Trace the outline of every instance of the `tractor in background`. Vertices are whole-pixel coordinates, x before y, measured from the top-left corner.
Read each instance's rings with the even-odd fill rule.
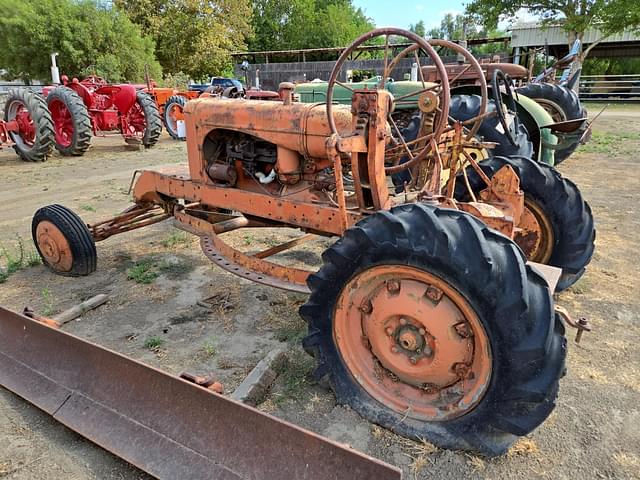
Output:
[[[4,108],[4,120],[0,119],[0,148],[7,145],[12,146],[21,159],[25,161],[40,162],[45,161],[52,152],[54,141],[54,128],[52,119],[46,104],[41,96],[27,89],[15,89],[9,91]]]
[[[90,146],[92,136],[106,136],[107,132],[119,132],[128,144],[141,144],[148,148],[156,144],[162,131],[162,125],[158,109],[152,98],[145,92],[136,90],[135,86],[128,84],[109,85],[102,77],[91,75],[80,81],[76,77],[69,81],[68,77],[62,75],[62,85],[45,87],[43,91],[54,124],[55,138],[55,147],[62,155],[75,156],[83,155]]]

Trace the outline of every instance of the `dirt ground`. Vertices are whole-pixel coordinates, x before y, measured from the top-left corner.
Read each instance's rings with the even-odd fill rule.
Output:
[[[89,222],[115,213],[128,205],[127,189],[133,170],[161,164],[183,162],[186,158],[185,144],[164,137],[156,148],[140,152],[127,150],[119,138],[94,139],[94,145],[84,158],[63,158],[56,154],[45,164],[22,163],[11,150],[0,150],[0,245],[15,260],[21,242],[26,252],[22,267],[0,284],[0,304],[19,312],[26,304],[45,314],[53,314],[98,293],[109,293],[111,302],[65,326],[65,330],[167,371],[215,372],[230,393],[269,349],[282,344],[288,347],[290,367],[281,374],[260,409],[310,429],[403,468],[407,479],[507,478],[511,479],[640,478],[640,285],[637,252],[640,217],[637,205],[640,194],[640,108],[611,108],[597,122],[593,141],[559,167],[563,174],[575,181],[592,207],[597,224],[597,250],[584,278],[556,299],[577,317],[587,317],[595,329],[578,346],[570,340],[567,376],[562,380],[557,409],[541,427],[515,445],[506,456],[490,460],[409,441],[371,424],[346,407],[336,406],[333,395],[311,381],[308,375],[313,363],[298,346],[306,327],[296,312],[306,297],[237,279],[207,261],[194,238],[178,233],[167,223],[100,242],[98,272],[78,280],[56,276],[33,261],[30,234],[31,215],[42,205],[59,202],[77,211]],[[149,477],[52,420],[49,416],[7,391],[0,388],[0,479],[140,479]],[[258,252],[298,233],[294,231],[266,230],[230,233],[234,244]],[[309,250],[279,254],[283,262],[317,267],[328,240],[314,242]],[[198,306],[197,301],[213,297],[213,311]]]

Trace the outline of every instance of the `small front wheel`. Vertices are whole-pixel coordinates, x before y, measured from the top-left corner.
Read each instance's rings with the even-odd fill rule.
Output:
[[[32,237],[37,250],[42,259],[43,263],[56,273],[65,276],[85,276],[95,271],[97,264],[97,254],[94,240],[89,230],[77,214],[63,206],[54,204],[40,208],[35,214],[32,221]]]

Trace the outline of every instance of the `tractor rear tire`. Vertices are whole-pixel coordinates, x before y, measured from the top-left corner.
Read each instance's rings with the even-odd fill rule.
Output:
[[[587,112],[582,106],[578,96],[573,90],[561,85],[546,83],[531,83],[523,87],[517,89],[517,93],[530,98],[542,106],[551,116],[555,122],[559,122],[583,118],[587,117]],[[580,142],[576,141],[565,148],[555,151],[555,165],[559,164],[570,156],[578,146]]]
[[[347,404],[365,418],[404,436],[430,441],[439,447],[471,451],[489,456],[501,455],[520,436],[528,434],[545,420],[554,408],[566,354],[563,323],[555,316],[551,293],[543,277],[526,264],[522,252],[513,242],[465,212],[416,204],[407,204],[368,216],[353,227],[322,255],[324,266],[307,280],[312,294],[299,313],[308,323],[308,333],[303,342],[304,349],[316,359],[315,379],[331,384],[339,404]],[[439,330],[440,316],[433,324],[438,336],[430,350],[434,363],[412,357],[411,362],[424,376],[446,364],[461,380],[454,380],[453,387],[467,392],[470,384],[480,384],[482,390],[465,404],[448,384],[409,383],[384,366],[383,359],[407,353],[399,347],[376,349],[380,338],[384,342],[406,341],[390,327],[390,321],[413,328],[414,318],[427,323],[435,310],[451,312],[446,321],[462,322]],[[477,356],[487,368],[474,376],[457,370],[461,365],[442,359],[456,342],[469,342],[473,369]],[[385,269],[409,269],[414,273],[392,280],[372,274]],[[440,288],[440,294],[429,284],[425,288],[414,280],[429,275]],[[467,305],[462,316],[449,309],[453,299]],[[432,338],[428,326],[418,332],[424,337]],[[351,356],[347,343],[363,356]],[[470,330],[457,330],[460,325],[476,325]],[[345,312],[350,312],[350,322],[344,324]],[[437,413],[426,416],[427,408],[431,408]],[[372,335],[378,325],[382,332]],[[429,355],[424,349],[413,351]],[[406,303],[412,304],[408,314]]]
[[[32,131],[33,138],[23,138],[20,133],[8,133],[14,143],[13,148],[22,160],[33,162],[42,162],[47,160],[53,150],[54,140],[54,128],[52,119],[46,103],[41,96],[27,89],[11,89],[8,94],[4,109],[4,117],[5,121],[13,120],[22,114],[28,114],[29,126]]]
[[[543,235],[543,243],[547,243],[547,252],[542,259],[531,258],[531,260],[557,267],[563,270],[555,292],[564,290],[574,284],[582,276],[594,253],[596,232],[590,206],[583,198],[577,186],[570,180],[565,178],[553,167],[521,157],[493,157],[478,163],[489,179],[503,166],[508,165],[512,167],[520,180],[520,187],[525,195],[525,206],[535,216],[540,217],[540,225],[547,224],[548,234]],[[467,173],[470,185],[475,194],[485,188],[485,184],[473,168],[467,167]],[[470,197],[463,181],[459,180],[456,184],[455,198],[461,201],[468,201]]]
[[[32,221],[32,237],[37,250],[42,259],[44,264],[57,274],[65,276],[85,276],[95,271],[97,266],[97,255],[95,243],[91,234],[86,225],[77,214],[63,206],[55,204],[40,208],[35,214]]]
[[[143,145],[147,148],[154,146],[158,141],[162,131],[162,122],[156,101],[150,95],[142,91],[138,91],[136,97],[136,101],[144,114],[146,125],[142,138]]]
[[[82,156],[87,151],[91,144],[92,126],[88,110],[81,97],[73,90],[64,86],[59,86],[48,93],[46,100],[54,123],[55,139],[55,147],[63,156]]]
[[[172,138],[176,140],[184,140],[187,138],[178,136],[177,122],[172,116],[172,110],[178,110],[183,112],[187,101],[185,97],[179,95],[175,95],[168,98],[164,106],[163,117],[164,124],[167,131]]]
[[[495,115],[484,119],[477,133],[484,141],[497,143],[496,147],[490,151],[492,155],[499,155],[508,156],[517,155],[529,158],[534,158],[535,154],[533,145],[529,138],[526,128],[520,123],[518,131],[513,133],[516,142],[516,146],[512,145],[503,131],[498,118]],[[479,114],[482,98],[478,95],[452,95],[449,116],[459,121],[465,121],[475,117]],[[487,112],[495,112],[496,106],[493,100],[489,99],[487,106]]]

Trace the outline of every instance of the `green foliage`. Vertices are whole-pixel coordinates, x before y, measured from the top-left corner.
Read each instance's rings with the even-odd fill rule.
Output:
[[[167,248],[171,248],[179,246],[184,246],[189,244],[193,240],[193,236],[183,231],[179,230],[174,230],[164,238],[161,242],[162,245]]]
[[[621,32],[628,29],[638,29],[640,25],[640,3],[636,0],[589,0],[577,2],[573,0],[537,0],[532,2],[527,0],[472,0],[467,6],[467,13],[474,16],[484,23],[491,26],[496,27],[499,21],[516,18],[519,9],[526,9],[540,19],[543,24],[561,24],[569,36],[568,40],[571,44],[575,38],[581,39],[585,31],[590,28],[596,27],[602,32],[604,36]]]
[[[582,75],[613,75],[636,74],[640,69],[640,58],[599,58],[587,58],[583,65]]]
[[[42,316],[46,317],[50,317],[55,311],[52,294],[49,288],[44,288],[42,291],[43,307],[41,311]]]
[[[428,30],[427,37],[457,41],[463,39],[492,38],[501,37],[506,35],[506,33],[495,28],[487,28],[471,16],[458,14],[457,16],[447,12],[442,19],[439,26]],[[500,43],[493,43],[482,45],[469,47],[470,51],[475,55],[484,55],[503,52],[506,50],[505,45]]]
[[[132,280],[140,284],[149,284],[154,282],[160,273],[156,270],[155,265],[152,259],[145,259],[138,262],[127,270],[127,279]]]
[[[425,37],[426,33],[426,29],[425,24],[423,20],[419,20],[416,24],[410,24],[409,30],[414,33],[422,37]]]
[[[256,51],[313,48],[336,47],[345,46],[358,36],[374,27],[372,20],[367,17],[361,9],[354,6],[351,0],[254,0],[253,5],[254,13],[252,19],[254,34],[249,46],[250,50]]]
[[[94,0],[23,0],[19,2],[12,0],[0,0],[0,36],[2,43],[0,50],[0,65],[7,70],[7,76],[28,81],[35,79],[46,80],[50,77],[50,53],[59,52],[58,63],[61,72],[71,77],[91,73],[101,75],[111,82],[143,80],[146,64],[152,76],[161,77],[160,64],[155,60],[153,40],[141,35],[140,29],[129,20],[124,14],[105,3]]]
[[[138,25],[155,40],[157,57],[165,73],[176,74],[182,71],[195,79],[203,79],[210,75],[217,75],[226,70],[231,64],[230,52],[245,49],[245,39],[251,35],[251,7],[248,0],[115,0],[114,4],[125,12],[131,20]]]
[[[163,343],[164,345],[164,341],[165,340],[160,337],[156,336],[152,336],[147,338],[144,343],[144,348],[145,348],[149,350],[157,350]]]
[[[41,263],[41,259],[37,251],[33,250],[26,251],[24,245],[23,239],[19,235],[17,238],[17,251],[11,251],[3,245],[0,245],[0,263],[4,264],[4,266],[0,265],[0,284],[6,282],[11,274],[12,274],[27,267],[37,266]]]
[[[160,86],[165,87],[172,88],[180,90],[187,90],[189,83],[189,75],[188,75],[181,71],[174,73],[169,73],[165,75],[163,80],[159,81]]]

